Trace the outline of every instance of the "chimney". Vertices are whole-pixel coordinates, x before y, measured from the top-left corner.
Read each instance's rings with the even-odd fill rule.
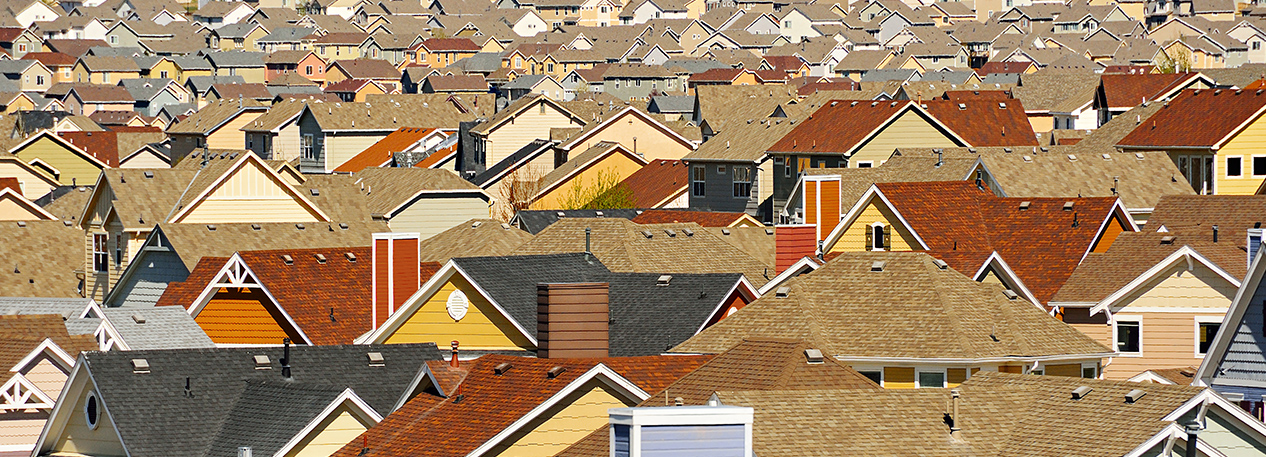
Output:
[[[420,235],[416,233],[374,233],[372,237],[371,255],[372,259],[372,328],[376,329],[415,292],[421,287],[419,269],[419,245]]]
[[[775,227],[776,265],[776,273],[780,274],[804,257],[815,255],[817,247],[816,239],[816,225],[779,225]]]
[[[291,379],[290,352],[290,346],[291,340],[288,338],[283,338],[283,356],[281,360],[282,376],[286,379]]]
[[[564,284],[537,284],[537,322],[538,358],[608,357],[609,328],[608,283],[568,283]]]

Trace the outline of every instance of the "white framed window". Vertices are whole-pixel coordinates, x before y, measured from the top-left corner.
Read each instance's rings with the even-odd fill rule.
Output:
[[[1113,340],[1116,346],[1115,349],[1124,357],[1141,357],[1143,349],[1142,336],[1142,316],[1136,316],[1118,315],[1113,317]]]
[[[89,392],[84,405],[84,411],[86,423],[90,429],[95,430],[99,425],[101,413],[101,407],[99,399],[94,392]]]
[[[733,197],[738,198],[750,198],[752,189],[752,168],[744,166],[733,167],[733,176],[732,180],[733,190]]]
[[[111,35],[110,34],[109,39],[110,44],[114,45],[119,43],[119,40],[117,35]]]
[[[1228,156],[1225,160],[1225,176],[1228,178],[1241,178],[1243,175],[1243,156]]]
[[[692,166],[692,180],[691,184],[692,192],[692,196],[701,197],[705,196],[706,180],[706,168],[703,166]]]
[[[1195,336],[1194,340],[1195,346],[1195,357],[1202,358],[1207,354],[1213,343],[1222,323],[1222,317],[1216,316],[1194,316],[1194,323]]]
[[[856,164],[858,168],[871,168],[875,165],[873,161],[860,161]]]
[[[110,83],[110,73],[106,72],[102,72],[102,81],[105,83]]]
[[[942,369],[916,369],[916,374],[915,378],[916,384],[916,388],[943,388],[947,387],[947,379],[946,370]]]
[[[317,158],[314,153],[314,137],[310,134],[306,134],[302,136],[301,145],[301,153],[303,158],[309,160],[314,160]]]
[[[99,273],[108,271],[109,258],[108,249],[108,235],[103,233],[92,234],[93,240],[93,267],[94,271]]]
[[[1085,362],[1081,364],[1081,377],[1088,379],[1097,379],[1099,375],[1100,369],[1098,362]]]
[[[876,251],[883,251],[891,249],[891,228],[882,222],[875,222],[866,227],[866,244],[867,250]]]
[[[1266,155],[1252,155],[1252,173],[1254,177],[1266,176]]]
[[[785,178],[789,178],[792,176],[792,172],[794,160],[790,157],[785,160],[783,169]]]

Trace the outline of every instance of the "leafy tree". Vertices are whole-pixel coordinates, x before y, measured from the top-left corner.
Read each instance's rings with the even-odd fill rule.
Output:
[[[1162,73],[1180,73],[1190,71],[1192,66],[1192,54],[1187,48],[1180,46],[1176,46],[1171,50],[1162,49],[1156,61],[1157,69]]]
[[[624,184],[620,175],[613,169],[599,170],[596,177],[587,185],[579,180],[574,182],[563,197],[559,205],[563,209],[609,209],[632,208],[636,206],[636,202],[633,192]]]

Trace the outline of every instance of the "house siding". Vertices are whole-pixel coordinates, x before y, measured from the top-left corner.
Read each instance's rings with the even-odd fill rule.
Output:
[[[623,153],[615,152],[570,177],[570,179],[557,185],[555,188],[540,196],[531,205],[531,209],[571,209],[562,206],[577,187],[587,192],[596,184],[600,175],[614,175],[618,181],[622,181],[643,167],[642,163],[634,160]]]
[[[958,146],[949,136],[935,127],[927,120],[914,111],[907,111],[870,140],[850,157],[848,163],[849,167],[856,168],[861,161],[872,161],[874,167],[889,159],[897,148],[909,148],[918,147],[923,148],[954,147]]]
[[[444,194],[436,194],[420,199],[391,218],[388,223],[393,232],[402,233],[419,233],[423,240],[471,219],[486,219],[490,217],[489,203],[483,197],[459,194],[451,196]]]
[[[520,432],[513,438],[500,443],[491,450],[488,455],[511,457],[548,457],[560,452],[581,439],[608,421],[608,409],[632,406],[636,403],[623,401],[605,388],[600,381],[591,380],[559,403],[564,406],[558,406],[533,422],[525,432]]]
[[[584,125],[581,121],[573,119],[570,115],[557,109],[551,105],[538,101],[521,112],[511,120],[506,122],[484,136],[486,156],[486,167],[490,168],[494,165],[530,143],[538,139],[548,139],[548,134],[551,128],[561,128],[580,127]],[[546,107],[542,114],[540,107],[543,103]]]
[[[307,437],[296,446],[286,457],[326,457],[332,455],[341,448],[354,440],[370,427],[376,424],[363,422],[352,413],[347,406],[343,405],[338,408]]]
[[[256,112],[243,112],[207,136],[207,147],[211,149],[235,149],[239,150],[246,149],[245,144],[245,134],[240,129],[256,119],[263,114],[263,110]]]
[[[618,143],[630,151],[635,153],[649,161],[660,159],[678,160],[693,150],[693,145],[685,144],[639,117],[630,113],[626,113],[614,122],[608,124],[601,130],[593,134],[584,141],[572,146],[572,151],[580,152],[586,150],[599,142],[606,141]]]
[[[63,146],[45,137],[37,139],[19,151],[15,155],[24,162],[28,163],[37,159],[57,169],[61,173],[57,178],[62,185],[90,185],[95,182],[100,174],[102,168],[96,164],[80,156]]]
[[[303,205],[284,188],[285,184],[276,177],[267,174],[256,165],[252,163],[244,166],[223,182],[213,191],[176,222],[185,223],[240,223],[263,222],[314,222],[319,220],[316,214]]]
[[[85,414],[81,413],[91,389],[84,389],[76,399],[61,399],[71,403],[73,414],[68,414],[69,418],[64,430],[53,448],[54,452],[76,453],[85,455],[118,456],[127,455],[112,424],[107,407],[103,407],[97,427],[93,429],[89,427],[86,421]],[[98,405],[104,405],[99,396]]]
[[[836,242],[828,248],[829,252],[845,252],[866,251],[871,249],[865,243],[866,231],[870,229],[872,223],[880,222],[892,228],[891,245],[891,251],[913,251],[919,247],[918,241],[906,230],[897,216],[885,206],[880,204],[877,198],[872,198],[863,211],[851,225],[847,227]]]
[[[750,162],[698,162],[687,164],[691,167],[700,166],[706,167],[705,196],[694,196],[692,188],[688,188],[690,208],[709,211],[732,212],[748,212],[754,215],[757,202],[755,198],[760,195],[759,185],[760,181],[757,175],[759,169]],[[734,197],[733,175],[735,167],[746,167],[752,170],[752,184],[751,197]],[[718,167],[725,167],[725,173],[718,173]]]
[[[454,340],[461,341],[463,348],[486,350],[535,350],[535,346],[518,332],[510,321],[504,317],[464,278],[455,275],[423,303],[402,325],[386,338],[385,342],[389,344],[402,343],[421,343],[430,342],[447,344]],[[468,313],[459,321],[454,321],[448,314],[446,307],[448,297],[454,290],[461,290],[469,300]]]
[[[105,306],[116,307],[122,306],[131,307],[147,307],[154,306],[165,291],[169,283],[184,281],[190,275],[185,265],[174,251],[145,251],[130,267],[135,269],[124,283],[115,285],[119,289],[112,292],[111,301],[107,302]]]
[[[278,344],[284,338],[291,338],[295,341],[303,341],[290,334],[278,323],[285,318],[266,304],[270,299],[259,289],[245,289],[238,291],[222,288],[216,294],[200,311],[194,318],[199,325],[216,344]]]
[[[1266,122],[1258,118],[1236,135],[1221,149],[1217,151],[1217,157],[1214,162],[1215,174],[1215,193],[1225,195],[1253,195],[1264,180],[1262,175],[1253,176],[1252,159],[1254,155],[1264,156],[1261,145],[1266,143]],[[1237,178],[1226,176],[1226,157],[1242,157],[1242,176]]]

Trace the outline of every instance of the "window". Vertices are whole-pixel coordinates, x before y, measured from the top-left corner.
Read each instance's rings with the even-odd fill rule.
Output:
[[[917,388],[942,388],[946,387],[946,375],[944,371],[919,371],[916,378],[918,383]]]
[[[166,79],[170,76],[169,75],[168,71],[160,71],[160,78],[165,79]]]
[[[27,48],[26,44],[19,44],[18,47],[18,51],[21,52],[26,52]]]
[[[600,9],[601,13],[608,13],[609,11],[607,6],[602,6]]]
[[[110,35],[109,40],[110,44],[117,44],[119,43],[118,36],[116,35]]]
[[[694,166],[692,169],[692,196],[702,197],[705,196],[705,185],[706,169],[702,166]]]
[[[110,83],[110,73],[106,72],[108,73],[102,73],[102,81],[105,83]]]
[[[1252,41],[1251,44],[1252,50],[1260,50],[1261,48],[1261,42],[1257,41]]]
[[[107,249],[108,234],[93,234],[93,268],[95,272],[107,272],[109,260],[108,257]]]
[[[866,234],[866,245],[869,250],[878,251],[887,250],[891,248],[891,228],[883,223],[877,222],[869,227]]]
[[[547,66],[547,72],[552,73],[554,72],[554,64],[552,63],[548,63]]]
[[[790,178],[792,175],[792,171],[794,167],[792,158],[787,158],[783,169],[785,178]]]
[[[303,158],[309,160],[315,160],[316,158],[313,149],[313,135],[309,134],[305,134],[302,138],[301,151]]]
[[[882,385],[882,370],[859,370],[859,373],[878,384]]]
[[[36,78],[36,84],[41,86],[45,84],[45,79],[43,75],[37,75]]]
[[[873,161],[859,161],[857,165],[858,165],[858,168],[872,168],[874,165]]]
[[[1196,355],[1199,357],[1206,355],[1212,345],[1221,325],[1221,319],[1216,317],[1196,316],[1196,329],[1197,333],[1196,342]]]
[[[1090,379],[1094,379],[1098,377],[1098,363],[1087,363],[1083,364],[1081,374],[1082,378]]]
[[[1139,318],[1125,318],[1118,315],[1115,327],[1115,338],[1117,351],[1123,354],[1141,355],[1141,322]]]
[[[517,68],[522,68],[523,62],[522,63],[522,58],[518,56],[516,56],[514,60],[514,67]],[[425,55],[420,55],[420,60],[426,61],[425,60]]]
[[[313,73],[313,66],[309,65],[305,66],[305,74],[308,75],[312,75]]]
[[[637,79],[635,80],[637,88],[642,86],[642,81],[641,79]]]
[[[745,166],[737,166],[733,168],[733,197],[738,198],[750,198],[752,187],[752,169]]]
[[[100,417],[100,408],[99,401],[95,393],[90,392],[85,402],[84,411],[86,422],[90,429],[96,429],[99,423]]]
[[[1242,177],[1242,157],[1226,157],[1226,177]]]
[[[1252,159],[1252,163],[1253,169],[1252,171],[1254,176],[1266,176],[1266,156],[1254,156]]]
[[[114,254],[115,264],[116,268],[121,268],[124,261],[123,243],[121,234],[117,234],[115,238],[115,245]]]

